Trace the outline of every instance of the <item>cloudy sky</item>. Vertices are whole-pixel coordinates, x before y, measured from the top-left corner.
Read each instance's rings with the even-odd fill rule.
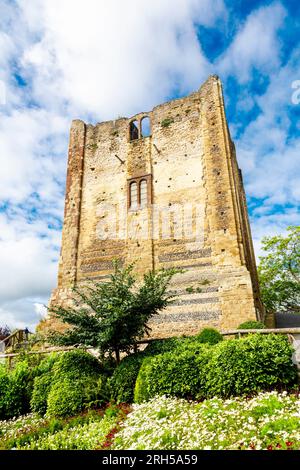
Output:
[[[55,286],[61,234],[68,134],[71,119],[79,118],[92,123],[148,110],[163,101],[185,95],[196,89],[211,74],[218,74],[223,81],[227,112],[231,132],[236,144],[239,163],[243,171],[256,250],[259,255],[260,239],[265,235],[283,232],[288,225],[300,224],[300,53],[299,40],[300,4],[298,0],[275,1],[255,0],[0,0],[0,324],[8,324],[12,327],[33,327],[40,319],[51,290]]]

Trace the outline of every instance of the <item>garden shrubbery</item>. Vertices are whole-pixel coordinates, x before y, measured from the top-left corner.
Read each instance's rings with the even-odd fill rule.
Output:
[[[109,381],[110,392],[111,394],[111,398],[118,403],[126,402],[130,404],[133,400],[133,394],[136,380],[142,363],[146,356],[142,353],[136,353],[136,354],[125,357],[115,369]]]
[[[33,391],[31,399],[30,404],[32,411],[37,413],[41,416],[45,415],[47,408],[47,400],[51,389],[53,378],[50,372],[48,372],[35,378],[34,383]]]
[[[35,387],[32,400],[32,406],[40,413],[47,411],[47,415],[60,417],[71,416],[84,410],[98,406],[108,399],[108,395],[106,382],[107,380],[102,367],[98,360],[90,354],[84,351],[78,350],[74,350],[60,355],[53,363],[51,371],[37,378],[35,382]],[[51,379],[45,378],[50,373]],[[40,399],[42,394],[44,394],[44,400]]]
[[[238,340],[229,340],[219,344],[213,348],[211,359],[208,364],[206,381],[202,396],[209,397],[216,396],[227,397],[233,395],[242,395],[275,388],[285,388],[296,383],[297,377],[296,369],[292,362],[292,348],[286,336],[272,334],[266,335],[254,334]]]
[[[172,396],[194,398],[203,398],[215,396],[225,397],[255,393],[264,390],[269,390],[273,388],[284,388],[294,385],[297,379],[297,373],[291,359],[292,349],[286,337],[279,335],[252,335],[242,339],[225,341],[213,346],[203,345],[194,347],[189,341],[185,352],[182,346],[172,352],[159,355],[144,361],[136,381],[134,397],[138,403],[158,395],[163,395],[167,394]]]
[[[88,353],[80,350],[76,350],[60,354],[51,354],[35,366],[30,366],[27,360],[19,361],[12,371],[3,366],[0,367],[0,419],[7,419],[27,413],[31,410],[37,413],[41,416],[45,415],[63,417],[78,413],[83,410],[98,406],[109,399],[106,382],[107,378],[101,365],[97,359]]]
[[[206,329],[196,336],[154,341],[143,351],[125,357],[118,366],[108,368],[87,352],[80,350],[75,350],[59,354],[51,354],[36,365],[31,365],[25,360],[18,362],[12,371],[8,371],[4,366],[0,366],[0,419],[8,419],[28,412],[32,410],[42,416],[64,418],[101,405],[110,400],[118,403],[135,401],[139,403],[158,395],[168,395],[182,398],[201,399],[215,396],[224,397],[253,394],[264,390],[285,389],[296,384],[297,376],[296,369],[292,362],[292,348],[285,336],[270,334],[266,335],[252,334],[244,338],[222,341],[222,336],[215,329]]]
[[[54,417],[64,417],[73,416],[85,410],[98,407],[104,403],[108,397],[103,395],[104,384],[101,376],[86,376],[72,380],[70,376],[66,376],[52,385],[47,400],[47,416]]]
[[[171,352],[159,355],[152,358],[147,358],[143,363],[136,381],[134,396],[134,401],[139,403],[157,395],[171,395],[179,397],[187,397],[191,398],[196,396],[199,390],[203,388],[206,379],[205,374],[206,366],[211,355],[211,349],[205,345],[198,346],[196,351],[190,343],[185,351],[182,347],[177,351]]]
[[[195,337],[196,341],[200,342],[201,343],[205,343],[213,345],[218,343],[221,341],[223,341],[223,337],[221,333],[220,333],[216,330],[212,328],[205,328]]]
[[[246,321],[240,324],[237,329],[262,329],[266,328],[264,323],[263,323],[259,321],[251,320],[247,321]]]
[[[30,409],[30,398],[32,393],[34,373],[25,360],[21,362],[17,363],[13,371],[9,371],[6,367],[0,365],[0,419],[7,419],[27,413]]]

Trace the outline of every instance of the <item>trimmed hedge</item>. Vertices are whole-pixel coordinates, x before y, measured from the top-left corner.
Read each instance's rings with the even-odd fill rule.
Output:
[[[134,395],[134,400],[139,403],[157,395],[167,395],[192,398],[203,398],[217,396],[225,398],[231,396],[249,394],[280,387],[285,388],[296,384],[297,378],[297,373],[291,359],[293,350],[286,337],[279,335],[256,335],[248,335],[246,338],[223,341],[213,346],[187,344],[186,352],[181,348],[169,353],[162,354],[152,358],[147,358],[143,363],[137,378]]]
[[[173,337],[175,338],[170,338],[162,340],[156,340],[151,342],[144,351],[144,354],[148,356],[152,356],[163,353],[172,351],[182,344],[182,343],[187,338],[183,337],[179,337],[181,338]]]
[[[58,379],[67,375],[73,378],[73,380],[78,378],[79,380],[83,376],[88,376],[103,373],[103,368],[100,362],[93,356],[85,351],[81,350],[73,350],[59,355],[58,359],[55,361],[53,366],[54,378]]]
[[[212,345],[219,343],[221,341],[223,341],[223,337],[221,333],[219,333],[216,329],[210,328],[204,328],[195,338],[195,340],[201,343],[206,343]]]
[[[34,381],[34,386],[31,401],[31,409],[41,415],[47,414],[49,416],[62,417],[71,416],[71,415],[101,404],[108,399],[106,383],[106,378],[103,372],[103,368],[99,361],[92,355],[82,350],[75,350],[59,354],[51,355],[43,360],[37,368],[37,376]]]
[[[118,403],[126,402],[130,404],[133,400],[133,394],[136,380],[142,363],[145,357],[144,353],[136,353],[136,354],[125,357],[115,369],[113,374],[109,381],[109,386],[110,390],[111,398]]]
[[[47,410],[47,402],[48,396],[50,392],[53,380],[51,373],[49,372],[35,378],[33,391],[30,403],[31,410],[35,412],[41,416],[45,415]]]
[[[29,412],[30,408],[30,401],[33,385],[33,372],[28,365],[27,361],[24,361],[17,364],[13,371],[10,371],[3,366],[0,367],[0,420],[6,420]]]
[[[62,418],[75,415],[85,410],[97,407],[105,402],[107,397],[103,398],[103,378],[90,377],[86,376],[80,379],[72,380],[70,376],[67,376],[60,381],[55,382],[52,386],[49,393],[47,401],[47,416],[52,417],[62,417]]]
[[[199,390],[203,388],[206,377],[206,366],[211,356],[211,348],[206,345],[198,345],[196,351],[190,344],[186,350],[178,350],[153,357],[144,360],[137,378],[134,393],[134,401],[140,403],[149,399],[157,395],[170,395],[185,398],[192,398],[196,396]]]
[[[207,369],[207,376],[205,385],[203,392],[199,391],[199,395],[203,397],[209,397],[216,396],[227,397],[233,395],[242,395],[277,388],[284,388],[296,384],[297,378],[297,372],[295,367],[292,362],[292,355],[293,349],[289,343],[286,336],[271,334],[267,335],[253,334],[238,340],[229,340],[219,344],[214,347],[212,356]]]
[[[239,325],[237,329],[262,329],[266,328],[264,323],[260,322],[261,321],[250,320],[245,322],[244,322]]]

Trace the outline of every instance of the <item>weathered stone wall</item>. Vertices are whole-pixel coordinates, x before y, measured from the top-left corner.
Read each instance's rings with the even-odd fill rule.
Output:
[[[185,273],[174,276],[171,287],[179,295],[173,305],[156,317],[151,323],[153,336],[161,337],[176,334],[194,334],[206,325],[222,328],[234,328],[244,320],[261,318],[263,310],[260,302],[256,268],[242,180],[226,121],[220,80],[213,76],[196,92],[186,97],[157,106],[150,113],[142,113],[129,119],[124,118],[95,125],[86,125],[80,121],[74,121],[71,128],[63,237],[57,289],[53,293],[51,302],[55,304],[69,302],[70,288],[89,279],[105,280],[112,271],[112,260],[118,258],[125,264],[134,261],[139,275],[150,269],[174,266],[182,267]],[[147,206],[138,210],[129,207],[129,185],[134,178],[138,181],[147,180]],[[139,126],[143,116],[149,116],[151,124],[151,135],[130,141],[129,123],[135,118]]]

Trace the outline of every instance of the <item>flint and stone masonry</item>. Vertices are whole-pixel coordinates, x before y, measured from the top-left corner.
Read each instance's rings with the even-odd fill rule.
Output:
[[[173,100],[155,107],[152,111],[127,118],[90,125],[78,120],[73,121],[70,133],[64,221],[57,287],[52,294],[50,305],[68,305],[72,296],[71,288],[93,279],[105,282],[112,271],[112,260],[117,259],[125,265],[135,260],[138,276],[149,270],[174,266],[183,268],[184,272],[174,277],[170,289],[178,294],[173,305],[156,316],[151,323],[153,337],[194,334],[207,325],[221,329],[235,328],[245,320],[263,319],[264,313],[260,299],[256,267],[241,172],[238,167],[234,144],[231,140],[226,120],[221,83],[218,77],[211,75],[198,91],[184,98]],[[50,316],[44,325],[59,328]]]

